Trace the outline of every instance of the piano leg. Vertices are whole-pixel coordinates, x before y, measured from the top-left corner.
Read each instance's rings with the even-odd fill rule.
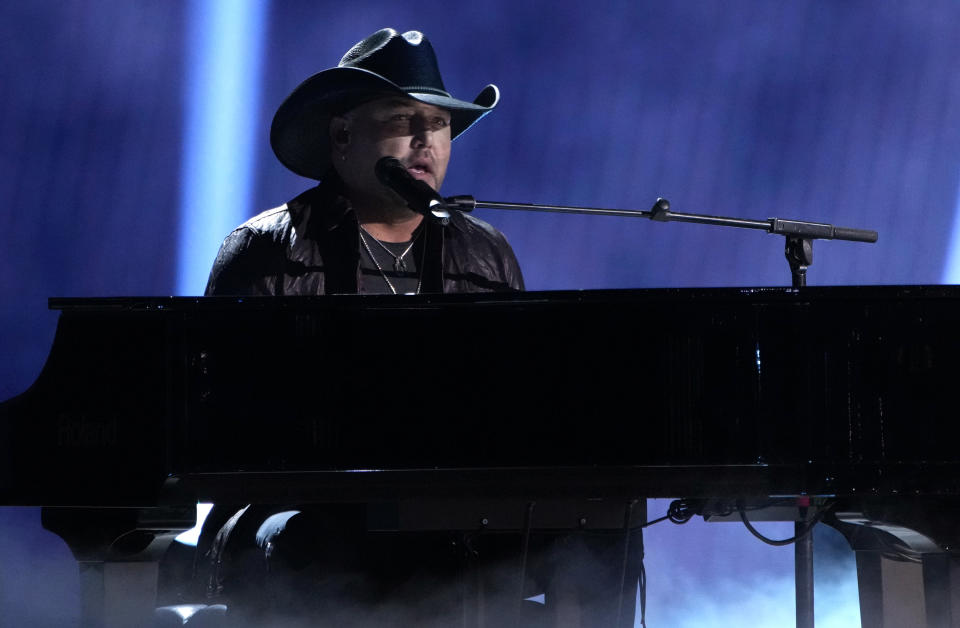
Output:
[[[153,508],[43,508],[41,516],[43,527],[64,539],[78,561],[82,601],[81,624],[82,628],[145,627],[150,625],[156,601],[158,563],[175,537],[196,524],[196,507]]]
[[[895,626],[915,626],[919,628],[960,628],[960,556],[954,553],[959,544],[955,523],[960,504],[955,499],[935,498],[851,501],[836,509],[835,515],[823,520],[843,534],[856,552],[862,626],[872,628],[891,628]]]
[[[945,627],[953,627],[960,626],[960,559],[950,554],[925,554],[923,558],[923,585],[925,593],[925,610],[927,618],[928,626]]]
[[[81,596],[81,626],[89,627],[119,628],[149,626],[155,604],[158,562],[100,562],[80,561],[79,565]]]
[[[857,570],[860,595],[861,626],[873,628],[891,628],[895,626],[915,626],[925,628],[955,628],[960,625],[960,564],[957,557],[946,554],[922,554],[918,562],[892,559],[877,551],[857,551]]]

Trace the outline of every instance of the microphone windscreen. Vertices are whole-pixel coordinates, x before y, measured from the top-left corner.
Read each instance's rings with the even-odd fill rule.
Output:
[[[390,156],[379,158],[375,165],[375,174],[381,183],[392,190],[402,198],[413,211],[426,215],[430,213],[439,218],[448,218],[449,214],[440,195],[431,187],[427,183],[412,176],[398,159]]]
[[[379,181],[383,184],[389,187],[397,181],[397,175],[409,175],[399,160],[394,157],[386,156],[378,160],[375,165],[375,173]]]

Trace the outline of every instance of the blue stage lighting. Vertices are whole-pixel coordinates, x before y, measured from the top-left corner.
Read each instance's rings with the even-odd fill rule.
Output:
[[[184,128],[181,185],[179,249],[177,293],[183,295],[201,294],[218,248],[226,234],[250,214],[253,180],[255,139],[258,135],[257,120],[263,43],[268,0],[192,0],[187,12],[188,34],[187,39]]]
[[[954,214],[954,219],[953,226],[948,245],[947,252],[942,275],[942,283],[947,284],[960,284],[960,191],[958,191],[958,197]]]

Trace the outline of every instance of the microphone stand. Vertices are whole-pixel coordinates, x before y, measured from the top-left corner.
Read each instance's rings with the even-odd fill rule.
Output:
[[[660,222],[683,222],[762,230],[772,234],[785,236],[785,255],[790,266],[793,288],[806,287],[806,271],[813,261],[813,239],[829,239],[873,243],[877,241],[878,235],[876,231],[834,226],[829,224],[774,218],[759,220],[674,212],[670,210],[670,202],[659,197],[650,211],[528,204],[487,201],[479,201],[468,195],[445,197],[444,202],[448,208],[468,212],[478,208],[489,209],[537,211],[645,218]]]
[[[813,261],[813,239],[830,239],[874,243],[879,238],[876,231],[833,226],[829,224],[774,218],[759,220],[673,212],[667,199],[658,198],[650,211],[628,210],[478,201],[471,196],[454,196],[443,199],[446,207],[468,212],[478,208],[556,212],[645,218],[660,222],[684,222],[761,230],[786,237],[785,254],[791,270],[792,286],[796,290],[806,286],[806,271]],[[814,624],[813,582],[813,541],[810,528],[805,527],[806,507],[800,507],[800,522],[795,523],[795,543],[796,615],[798,628],[811,628]],[[800,530],[807,530],[801,536]]]

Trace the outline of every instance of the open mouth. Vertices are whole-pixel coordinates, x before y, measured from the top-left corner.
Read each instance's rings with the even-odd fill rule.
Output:
[[[412,174],[417,175],[421,175],[432,174],[432,170],[429,164],[424,162],[415,162],[407,167],[407,170]]]

